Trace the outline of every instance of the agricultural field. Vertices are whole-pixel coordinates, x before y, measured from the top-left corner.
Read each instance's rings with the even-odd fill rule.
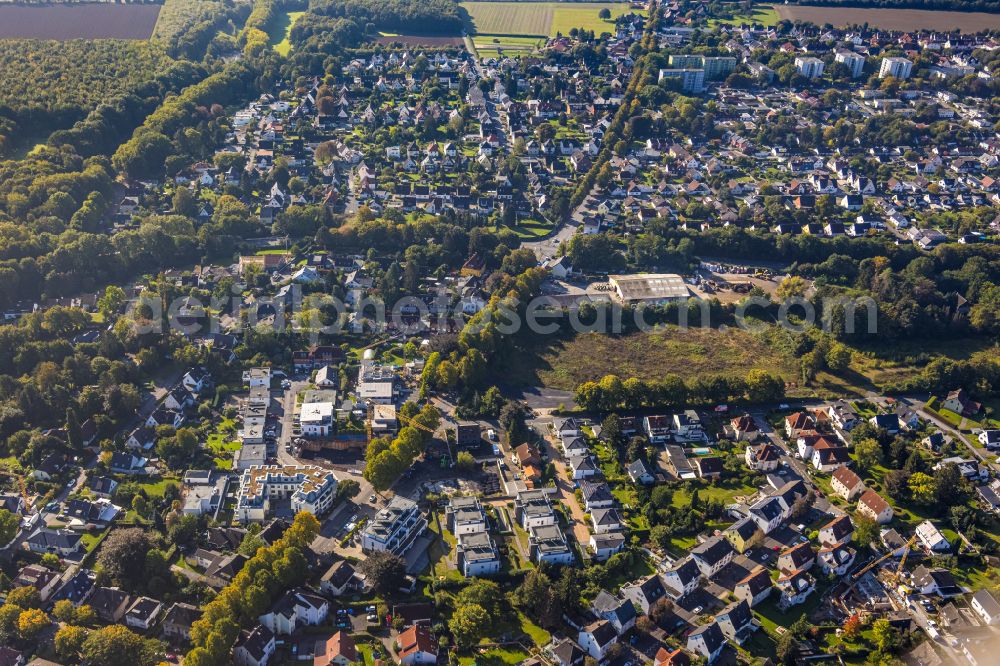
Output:
[[[566,34],[574,27],[600,32],[613,30],[613,18],[629,12],[628,3],[496,2],[466,2],[461,5],[468,12],[471,23],[471,32],[479,36],[514,36],[521,35],[545,37],[553,36],[558,32]],[[598,13],[603,8],[610,9],[612,20],[599,19]]]
[[[151,37],[162,5],[154,4],[95,4],[56,4],[35,6],[15,5],[0,5],[0,39],[44,39],[61,40],[84,39],[112,39],[145,40]]]
[[[808,21],[820,25],[829,23],[835,26],[842,26],[866,23],[873,27],[894,30],[916,30],[923,29],[943,31],[949,31],[957,28],[964,32],[974,32],[1000,29],[1000,14],[979,12],[942,11],[905,9],[778,5],[776,11],[781,19]]]
[[[746,23],[750,23],[759,24],[765,26],[774,26],[781,18],[778,12],[773,5],[765,4],[753,6],[752,12],[748,13],[742,12],[738,10],[733,12],[733,17],[728,19],[712,19],[709,24],[713,26],[720,24],[731,25],[740,25]]]

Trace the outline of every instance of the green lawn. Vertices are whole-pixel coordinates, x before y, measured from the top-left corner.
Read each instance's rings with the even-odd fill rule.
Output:
[[[513,666],[528,658],[528,654],[524,650],[507,648],[491,648],[487,649],[482,649],[475,654],[459,657],[459,662],[460,666],[472,666],[473,663],[477,666]]]
[[[501,228],[512,230],[521,240],[529,240],[539,238],[545,236],[553,230],[553,226],[546,222],[533,220],[525,220],[517,224],[511,225],[503,225],[499,227],[494,227],[493,230],[498,232]],[[491,51],[496,50],[491,48],[481,49],[477,46],[477,50],[481,51],[486,50]]]
[[[518,615],[521,625],[521,629],[526,635],[530,637],[533,643],[538,646],[543,646],[548,644],[551,640],[551,634],[539,626],[535,624],[526,616],[522,613],[518,611]]]
[[[709,485],[689,484],[675,490],[672,499],[673,506],[686,506],[690,503],[691,493],[697,487],[700,500],[718,500],[724,503],[731,503],[734,497],[752,495],[757,491],[756,487],[744,484],[736,480],[726,480]]]
[[[138,484],[150,497],[163,497],[166,489],[169,484],[179,484],[179,480],[175,477],[164,477],[156,481]]]

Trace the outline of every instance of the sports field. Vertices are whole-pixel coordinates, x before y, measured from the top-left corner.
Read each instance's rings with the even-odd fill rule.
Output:
[[[548,37],[560,32],[567,35],[573,27],[600,32],[614,32],[614,18],[628,12],[628,3],[599,3],[521,2],[466,2],[461,4],[469,14],[472,25],[472,32],[478,36],[487,35],[515,35]],[[612,19],[606,20],[599,18],[598,14],[603,7],[610,10]]]
[[[922,29],[942,31],[950,31],[956,28],[964,32],[974,32],[1000,29],[1000,15],[982,12],[943,11],[887,8],[871,8],[788,5],[777,5],[775,8],[781,19],[806,21],[821,25],[829,23],[835,26],[841,26],[866,23],[873,27],[891,30],[918,30]]]

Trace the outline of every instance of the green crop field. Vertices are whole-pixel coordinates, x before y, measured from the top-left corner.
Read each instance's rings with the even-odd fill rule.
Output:
[[[473,31],[477,36],[522,35],[549,37],[559,32],[567,35],[573,27],[602,32],[612,32],[614,28],[613,18],[629,12],[629,5],[624,3],[496,2],[466,2],[461,5],[469,13]],[[603,7],[609,9],[612,16],[611,20],[600,19],[598,14]]]
[[[739,11],[734,12],[732,18],[728,19],[712,19],[710,22],[711,25],[721,24],[736,25],[747,23],[753,23],[760,24],[764,26],[774,26],[781,18],[777,11],[772,5],[766,4],[754,5],[751,13],[746,13]]]

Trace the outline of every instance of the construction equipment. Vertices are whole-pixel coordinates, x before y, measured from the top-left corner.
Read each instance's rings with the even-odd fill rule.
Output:
[[[861,569],[856,572],[852,575],[852,588],[855,582],[866,573],[894,555],[892,550],[889,552],[874,560]],[[905,562],[910,549],[915,542],[917,537],[913,535],[904,547],[904,552],[896,572],[893,578],[898,578],[902,570],[902,567]]]
[[[399,420],[407,424],[425,432],[431,435],[435,435],[435,430],[430,428],[410,417],[405,416],[398,412],[395,417]]]
[[[909,540],[906,545],[902,556],[895,572],[892,577],[892,581],[894,585],[897,584],[902,574],[904,566],[908,557],[910,551],[917,538],[915,534]]]
[[[854,573],[852,574],[850,583],[841,596],[845,597],[851,593],[857,583],[863,576],[886,560],[893,556],[894,551],[890,551],[885,554],[875,559]],[[900,563],[892,576],[892,584],[895,584],[900,576],[908,554],[917,537],[914,535],[909,540],[904,547],[904,551]],[[848,610],[844,607],[845,612]]]

